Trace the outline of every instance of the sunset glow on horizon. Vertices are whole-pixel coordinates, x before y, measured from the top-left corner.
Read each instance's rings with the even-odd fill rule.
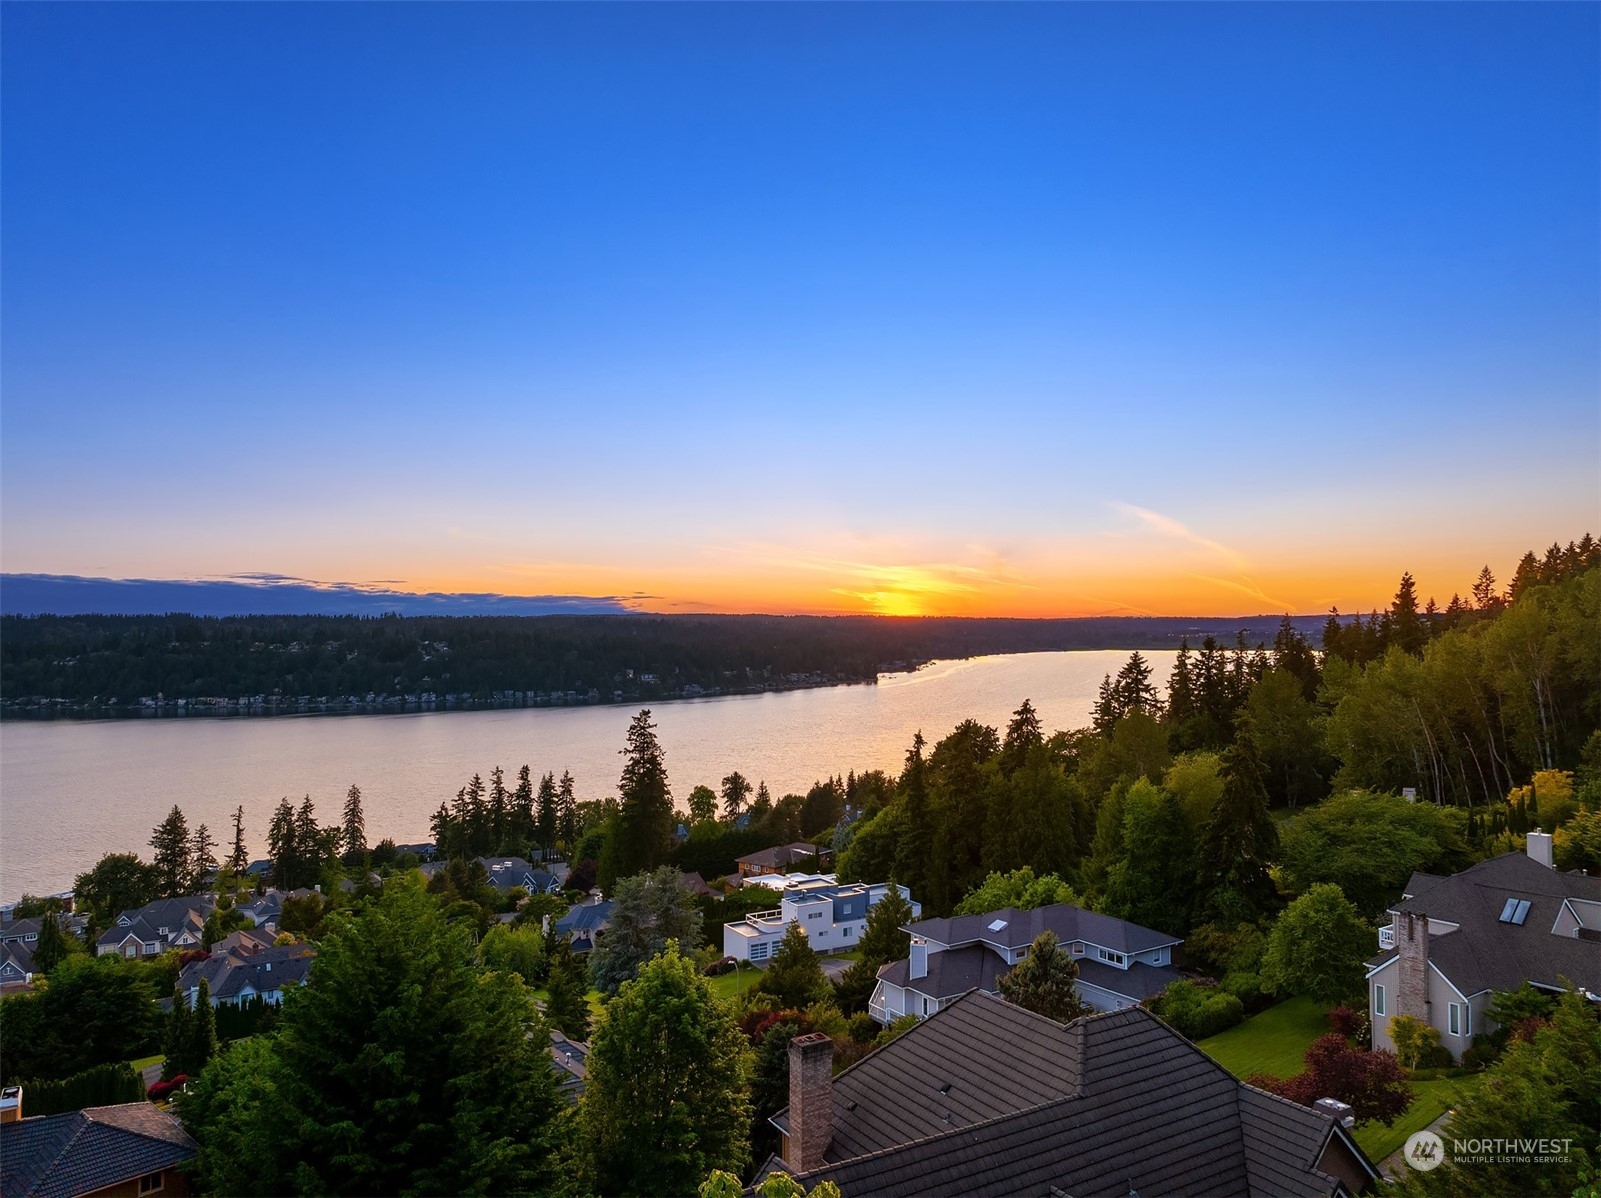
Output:
[[[1601,10],[1593,6],[1133,5],[951,6],[10,5],[4,47],[4,402],[0,418],[0,570],[119,579],[209,579],[263,573],[422,592],[608,596],[638,611],[993,616],[1310,614],[1383,608],[1406,570],[1442,607],[1487,564],[1505,584],[1522,552],[1601,530]]]

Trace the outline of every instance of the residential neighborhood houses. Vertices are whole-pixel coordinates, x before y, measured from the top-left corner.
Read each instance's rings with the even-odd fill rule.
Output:
[[[1171,964],[1180,939],[1129,922],[1067,904],[1054,904],[1027,911],[1008,908],[975,915],[921,921],[905,925],[912,938],[909,958],[883,965],[868,1009],[875,1019],[886,1024],[905,1015],[929,1016],[973,989],[997,994],[999,978],[1026,957],[1036,936],[1049,930],[1078,965],[1077,993],[1084,1003],[1100,1011],[1136,1006],[1180,977]]]
[[[125,911],[118,915],[114,924],[99,936],[95,943],[95,955],[117,954],[130,959],[160,955],[170,949],[197,949],[202,947],[202,933],[207,918],[217,906],[215,895],[201,894],[191,896],[158,900],[138,909]]]
[[[0,1097],[0,1171],[6,1198],[69,1198],[74,1195],[94,1195],[98,1198],[147,1197],[172,1198],[193,1193],[185,1166],[197,1156],[197,1145],[175,1115],[148,1102],[92,1107],[68,1113],[29,1117],[25,1113],[26,1092],[20,1087],[7,1087]]]
[[[851,949],[860,941],[870,909],[889,893],[890,883],[839,883],[834,874],[791,874],[782,878],[781,884],[770,879],[762,884],[781,890],[781,907],[753,913],[743,919],[723,925],[723,953],[737,960],[759,963],[770,958],[791,922],[799,923],[815,953]],[[921,904],[913,900],[908,887],[896,885],[899,894],[911,904],[914,915],[921,913]]]
[[[240,931],[213,945],[208,958],[191,961],[179,974],[176,990],[192,1006],[197,1002],[200,983],[206,981],[212,1006],[240,1006],[258,998],[270,1005],[281,1004],[286,986],[304,984],[309,974],[317,951],[310,945],[301,943],[280,946],[264,943],[256,935]]]
[[[787,874],[793,869],[818,869],[828,855],[828,851],[816,845],[807,843],[793,843],[769,848],[737,858],[738,873],[742,879],[777,874]]]
[[[479,857],[474,859],[486,872],[488,883],[503,895],[518,887],[530,894],[552,894],[557,892],[568,876],[568,865],[552,861],[547,869],[544,865],[535,865],[520,857]],[[448,862],[432,861],[418,866],[424,876],[431,879],[447,868]]]
[[[1441,1044],[1459,1061],[1476,1034],[1493,1031],[1486,1012],[1493,997],[1527,983],[1551,993],[1578,987],[1592,1001],[1601,1000],[1601,878],[1553,869],[1551,835],[1536,830],[1528,834],[1526,852],[1496,856],[1447,878],[1415,872],[1379,935],[1381,952],[1369,962],[1367,978],[1374,1047],[1395,1050],[1388,1029],[1389,1020],[1402,1014],[1414,1017],[1438,1030]]]

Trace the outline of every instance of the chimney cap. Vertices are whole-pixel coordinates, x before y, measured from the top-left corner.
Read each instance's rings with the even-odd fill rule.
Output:
[[[810,1047],[826,1042],[832,1045],[832,1038],[825,1032],[812,1032],[794,1038],[791,1042],[791,1046]]]

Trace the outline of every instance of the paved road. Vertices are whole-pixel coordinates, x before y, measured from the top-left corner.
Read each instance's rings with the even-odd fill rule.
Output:
[[[838,980],[854,962],[849,958],[825,956],[821,960],[821,967],[825,975],[832,980]]]

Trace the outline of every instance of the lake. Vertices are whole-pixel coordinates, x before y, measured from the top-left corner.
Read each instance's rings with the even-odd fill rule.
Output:
[[[270,813],[282,797],[312,796],[322,823],[336,822],[350,784],[362,788],[369,840],[429,840],[429,816],[476,773],[502,765],[511,785],[520,766],[574,774],[580,800],[615,795],[626,730],[638,708],[614,705],[365,716],[26,722],[0,723],[0,897],[65,890],[106,851],[136,851],[148,858],[150,831],[177,803],[193,827],[203,821],[226,852],[234,807],[243,804],[251,856],[263,856]],[[712,786],[734,769],[768,785],[774,797],[804,791],[823,776],[879,769],[897,771],[917,729],[933,744],[968,717],[1002,730],[1024,697],[1032,701],[1047,731],[1087,726],[1101,679],[1127,661],[1127,651],[1081,651],[998,656],[934,663],[914,673],[883,675],[877,684],[660,703],[652,707],[675,799],[682,807],[695,784]],[[1173,651],[1142,651],[1161,686],[1175,658]]]

